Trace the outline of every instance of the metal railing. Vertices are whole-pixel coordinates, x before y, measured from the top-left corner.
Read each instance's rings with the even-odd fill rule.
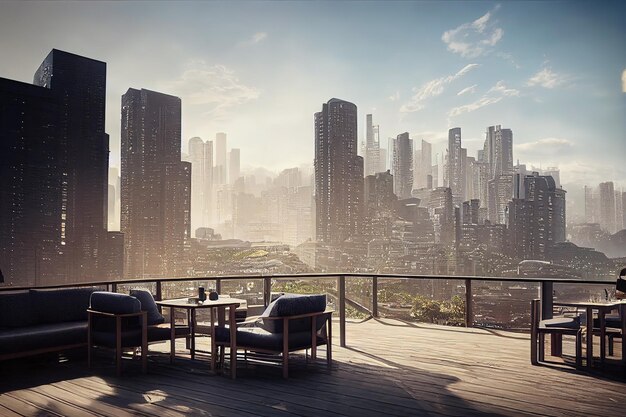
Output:
[[[162,300],[164,283],[204,281],[214,281],[217,293],[222,293],[222,282],[229,280],[263,280],[263,299],[265,307],[270,303],[272,288],[272,280],[308,280],[324,278],[337,278],[337,292],[340,332],[340,343],[341,347],[346,347],[346,300],[346,278],[366,278],[371,279],[371,298],[372,307],[368,311],[374,318],[379,316],[378,287],[379,279],[439,280],[460,280],[465,282],[464,307],[464,323],[466,327],[474,326],[473,299],[472,285],[473,281],[496,282],[539,283],[540,287],[540,294],[543,318],[551,318],[553,314],[553,296],[554,284],[615,285],[615,280],[582,280],[566,278],[508,277],[462,276],[420,275],[390,274],[348,273],[312,273],[308,274],[245,275],[232,275],[205,277],[147,278],[126,280],[100,281],[61,284],[36,287],[37,289],[69,288],[91,286],[104,287],[108,291],[117,292],[118,286],[127,285],[153,283],[157,286],[153,297],[157,300]],[[30,289],[35,287],[26,286],[0,286],[0,293],[4,292]]]

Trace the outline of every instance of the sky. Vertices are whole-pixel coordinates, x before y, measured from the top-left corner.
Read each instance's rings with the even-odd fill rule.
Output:
[[[52,47],[107,62],[107,128],[111,141],[111,166],[119,166],[121,96],[129,88],[145,88],[181,97],[183,109],[183,151],[193,135],[212,140],[217,132],[227,132],[229,148],[241,148],[242,167],[264,167],[273,171],[313,162],[314,145],[313,113],[321,110],[322,104],[335,96],[357,104],[359,115],[359,141],[364,140],[365,114],[372,113],[385,147],[389,138],[408,131],[414,140],[429,140],[440,159],[445,150],[448,128],[462,127],[462,144],[473,157],[484,142],[486,126],[499,124],[513,131],[514,159],[531,166],[559,167],[563,184],[579,187],[609,180],[626,189],[626,2],[452,2],[323,2],[0,2],[0,77],[30,82],[35,71]]]

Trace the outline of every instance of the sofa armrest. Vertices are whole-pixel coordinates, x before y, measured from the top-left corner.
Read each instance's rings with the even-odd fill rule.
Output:
[[[119,318],[128,317],[147,315],[147,312],[143,311],[141,311],[133,313],[127,313],[121,314],[113,313],[98,311],[90,309],[87,309],[88,314],[92,315],[100,315],[110,317],[121,317]]]

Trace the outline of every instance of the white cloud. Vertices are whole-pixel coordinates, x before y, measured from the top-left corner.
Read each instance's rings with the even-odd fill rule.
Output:
[[[496,27],[492,19],[492,14],[498,7],[491,11],[471,22],[465,23],[455,28],[444,32],[441,38],[446,45],[448,50],[467,58],[474,58],[486,54],[502,39],[504,32],[502,28]]]
[[[527,82],[527,86],[540,86],[545,88],[552,89],[561,85],[565,83],[567,79],[564,75],[555,73],[548,67],[544,67],[530,78]]]
[[[458,96],[466,94],[472,94],[476,92],[476,90],[477,84],[474,84],[474,85],[467,87],[458,92],[457,95]]]
[[[488,93],[498,93],[504,96],[518,96],[520,95],[520,91],[516,89],[512,89],[507,88],[503,81],[501,80],[496,83],[496,85],[489,90]]]
[[[400,95],[399,91],[396,91],[396,92],[388,97],[389,100],[392,101],[396,101],[400,99]]]
[[[203,61],[193,61],[178,79],[165,85],[164,90],[181,97],[185,108],[193,107],[202,114],[210,116],[216,120],[223,119],[232,107],[238,106],[258,98],[260,94],[259,90],[241,83],[233,71],[222,65],[209,65]]]
[[[622,90],[625,94],[626,92],[626,68],[622,73]]]
[[[563,152],[572,148],[574,143],[569,140],[562,138],[549,137],[541,139],[535,141],[518,144],[514,146],[517,151],[526,152],[531,152],[552,153]]]
[[[453,108],[448,112],[448,117],[454,117],[466,113],[472,112],[488,105],[497,103],[502,100],[502,97],[493,97],[483,96],[475,101],[471,103]]]
[[[520,90],[509,88],[504,84],[504,81],[500,80],[481,97],[473,102],[460,106],[452,108],[448,113],[448,119],[465,113],[469,113],[486,106],[500,102],[505,97],[516,96],[520,96]],[[460,92],[456,95],[461,95]]]
[[[257,44],[261,42],[267,38],[268,34],[265,32],[257,32],[252,36],[251,43],[253,44]]]
[[[424,103],[427,99],[441,95],[445,89],[445,86],[462,77],[473,69],[479,66],[479,64],[468,64],[455,74],[442,77],[430,81],[417,88],[418,87],[413,88],[414,95],[410,99],[409,101],[401,106],[400,111],[401,112],[405,113],[418,111],[424,108]]]

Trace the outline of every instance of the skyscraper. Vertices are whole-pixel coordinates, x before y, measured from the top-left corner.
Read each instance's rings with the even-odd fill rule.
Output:
[[[122,183],[121,198],[121,228],[125,236],[125,276],[129,278],[173,276],[184,272],[184,250],[190,236],[190,225],[191,163],[181,161],[181,103],[180,98],[143,89],[139,90],[130,88],[122,97],[121,154]]]
[[[374,126],[373,123],[372,114],[366,114],[366,133],[365,156],[365,175],[373,175],[381,170],[380,153],[379,127],[378,125]]]
[[[234,147],[229,153],[229,182],[231,185],[236,183],[235,182],[239,179],[240,175],[240,149]]]
[[[5,276],[5,282],[17,285],[27,285],[58,282],[67,276],[61,265],[66,242],[61,227],[63,177],[60,158],[62,151],[58,137],[57,127],[60,122],[60,106],[56,96],[49,89],[0,78],[0,268]]]
[[[315,157],[314,164],[315,170],[316,240],[328,243],[339,243],[358,235],[363,209],[363,158],[357,155],[357,107],[352,103],[334,98],[323,104],[321,112],[315,113]]]
[[[453,202],[455,206],[460,206],[465,199],[465,164],[466,150],[461,147],[461,128],[456,127],[449,130],[448,145],[448,152],[446,172],[446,186],[452,190]]]
[[[584,217],[586,223],[593,223],[595,220],[594,199],[593,192],[593,188],[588,186],[584,186]]]
[[[605,182],[599,184],[599,193],[600,215],[600,224],[603,229],[610,233],[616,233],[616,210],[614,185],[613,182]]]
[[[106,63],[54,49],[44,60],[34,75],[34,84],[51,90],[57,98],[61,115],[58,134],[58,140],[61,147],[60,166],[64,177],[62,183],[62,238],[67,249],[70,274],[76,280],[93,279],[99,275],[98,260],[102,252],[106,251],[109,138],[105,131]]]
[[[227,137],[226,133],[221,132],[216,134],[215,147],[215,169],[214,178],[215,184],[227,184]]]
[[[192,165],[191,194],[191,230],[195,230],[200,227],[208,227],[210,223],[210,219],[213,184],[213,141],[204,142],[200,137],[194,137],[189,140],[188,150],[189,156],[189,161]]]
[[[486,138],[483,149],[485,161],[490,165],[491,180],[502,174],[508,174],[513,172],[513,158],[512,154],[513,142],[512,133],[511,129],[502,129],[500,125],[487,127]]]
[[[394,192],[399,199],[403,199],[410,198],[413,187],[413,142],[409,137],[409,133],[406,132],[398,135],[393,141],[392,154],[392,168],[391,173],[393,176],[394,188]]]
[[[413,189],[428,188],[429,175],[432,182],[432,144],[424,140],[421,140],[421,149],[414,152],[414,180]],[[415,147],[418,146],[414,143]]]
[[[512,200],[508,205],[508,218],[509,236],[511,244],[512,255],[524,259],[544,259],[548,248],[555,243],[564,241],[566,237],[565,230],[566,219],[565,206],[565,190],[557,188],[554,179],[550,176],[541,176],[536,173],[524,177],[521,196]]]

